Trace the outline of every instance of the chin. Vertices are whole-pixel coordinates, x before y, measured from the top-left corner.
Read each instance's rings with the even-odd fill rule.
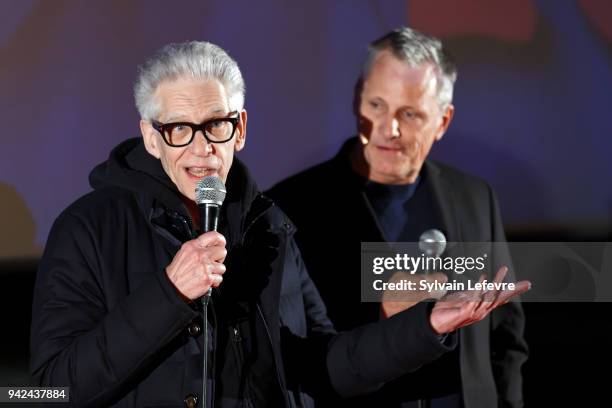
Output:
[[[182,195],[189,199],[193,201],[195,201],[195,195],[196,183],[187,182],[183,182],[180,186],[177,186],[177,188]]]

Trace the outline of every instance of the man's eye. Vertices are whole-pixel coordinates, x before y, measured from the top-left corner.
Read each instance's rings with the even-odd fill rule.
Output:
[[[225,121],[221,121],[217,120],[215,121],[209,122],[209,127],[212,128],[218,128],[222,126],[223,126],[224,122]]]
[[[175,131],[180,132],[184,130],[185,128],[185,126],[183,125],[175,125],[172,130]]]
[[[403,117],[406,119],[414,119],[416,117],[416,113],[412,111],[404,111],[403,113]]]
[[[380,103],[379,103],[375,101],[370,101],[369,103],[372,108],[375,109],[379,109],[381,107]]]

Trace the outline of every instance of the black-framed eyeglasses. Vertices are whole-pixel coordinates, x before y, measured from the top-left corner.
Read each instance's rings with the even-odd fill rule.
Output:
[[[210,119],[200,124],[196,124],[188,122],[181,122],[163,123],[153,120],[151,121],[152,127],[161,134],[166,144],[173,147],[182,147],[188,145],[192,142],[197,131],[201,131],[208,142],[213,143],[223,143],[232,139],[239,121],[239,117],[223,117]],[[238,113],[235,111],[228,114],[230,116]]]

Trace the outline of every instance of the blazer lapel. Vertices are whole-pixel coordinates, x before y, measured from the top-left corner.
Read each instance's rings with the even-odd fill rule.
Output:
[[[444,176],[443,171],[434,162],[426,161],[425,165],[427,173],[427,181],[434,196],[434,201],[438,207],[441,223],[444,229],[443,233],[445,234],[447,242],[461,242],[462,237],[457,210],[455,204],[455,198],[453,192],[453,187]]]

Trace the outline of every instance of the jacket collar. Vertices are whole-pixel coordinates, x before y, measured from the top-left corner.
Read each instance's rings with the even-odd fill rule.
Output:
[[[146,211],[150,211],[149,217],[156,219],[158,225],[167,226],[177,225],[173,228],[173,234],[182,240],[191,239],[193,235],[192,221],[177,188],[165,172],[160,162],[146,151],[142,138],[131,138],[121,143],[112,150],[107,160],[94,168],[89,177],[91,186],[95,189],[117,187],[135,192]],[[220,225],[230,242],[239,243],[243,234],[250,222],[272,205],[270,201],[264,199],[259,192],[257,186],[245,165],[235,157],[226,184],[228,193],[222,208]],[[187,220],[187,227],[181,220]]]

